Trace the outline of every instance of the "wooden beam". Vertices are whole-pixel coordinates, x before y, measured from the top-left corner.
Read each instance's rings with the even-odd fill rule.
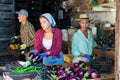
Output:
[[[116,0],[116,19],[115,32],[115,66],[114,68],[115,72],[115,80],[120,80],[120,0]]]

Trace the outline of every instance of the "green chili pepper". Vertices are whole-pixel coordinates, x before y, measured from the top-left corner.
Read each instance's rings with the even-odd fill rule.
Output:
[[[30,72],[37,71],[41,71],[45,68],[42,66],[37,67],[35,66],[23,67],[18,66],[16,67],[11,71],[14,72]]]
[[[31,66],[22,70],[25,72],[30,72],[35,70],[35,67],[33,66]]]
[[[41,71],[45,68],[42,67],[36,67],[36,70]]]
[[[22,68],[18,66],[14,68],[13,71],[17,72],[21,72]]]

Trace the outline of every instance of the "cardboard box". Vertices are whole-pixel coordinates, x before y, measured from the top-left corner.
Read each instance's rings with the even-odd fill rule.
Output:
[[[72,62],[73,57],[72,54],[64,54],[64,61],[71,64]]]

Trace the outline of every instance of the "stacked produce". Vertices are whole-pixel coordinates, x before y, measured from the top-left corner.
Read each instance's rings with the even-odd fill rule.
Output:
[[[115,46],[115,31],[114,30],[112,31],[108,31],[107,33],[107,31],[103,33],[106,35],[98,37],[96,41],[98,45],[103,46],[103,45],[107,45],[111,48],[114,48]]]
[[[18,36],[14,36],[13,38],[12,36],[9,47],[11,50],[18,50],[20,47],[21,42],[20,44],[20,38]]]
[[[7,72],[3,72],[4,75],[8,75],[9,79],[8,77],[7,79],[12,80],[34,80],[32,79],[37,80],[44,80],[46,77],[46,69],[44,65],[42,64],[33,64],[29,66],[25,67],[22,66],[14,63],[12,64],[7,64],[6,67],[7,68]],[[7,76],[3,76],[5,79],[7,78],[5,77]]]
[[[101,75],[86,65],[87,64],[81,61],[78,63],[74,63],[73,66],[69,65],[66,67],[65,67],[61,65],[57,66],[59,65],[55,66],[48,66],[47,69],[48,74],[50,77],[51,78],[53,79],[51,80],[80,80],[93,79],[103,77]]]
[[[14,67],[11,71],[12,72],[21,72],[19,73],[26,72],[32,72],[37,71],[41,71],[45,68],[42,66],[31,66],[25,67],[18,66]]]
[[[11,50],[15,50],[19,49],[20,45],[19,43],[17,44],[10,44],[10,46],[9,46]]]

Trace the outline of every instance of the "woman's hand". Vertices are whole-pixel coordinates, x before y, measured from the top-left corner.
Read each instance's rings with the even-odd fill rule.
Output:
[[[48,56],[49,54],[50,56],[50,52],[46,52]]]

